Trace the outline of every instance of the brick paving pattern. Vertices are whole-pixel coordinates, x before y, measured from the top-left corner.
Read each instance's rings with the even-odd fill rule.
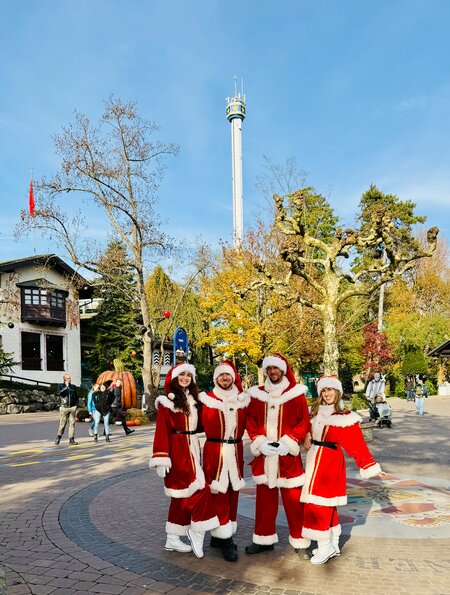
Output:
[[[393,428],[375,429],[375,439],[369,446],[385,471],[404,477],[434,478],[445,510],[432,521],[440,532],[433,538],[417,525],[406,529],[411,532],[408,538],[399,538],[394,532],[374,535],[369,523],[344,532],[342,554],[323,566],[315,567],[300,558],[289,545],[287,527],[279,525],[280,542],[273,551],[254,556],[245,556],[244,546],[251,542],[254,522],[243,508],[238,520],[239,562],[225,563],[218,551],[205,546],[205,559],[199,560],[192,555],[164,551],[168,499],[164,496],[161,480],[147,468],[154,427],[139,427],[132,436],[125,437],[120,427],[115,428],[111,446],[101,442],[96,446],[87,435],[87,424],[76,424],[78,447],[69,447],[65,436],[59,448],[52,443],[57,425],[57,413],[0,416],[0,595],[53,593],[57,595],[84,593],[188,595],[194,593],[245,593],[258,595],[399,594],[450,595],[450,452],[447,445],[450,416],[450,398],[431,397],[426,402],[426,416],[416,417],[413,404],[393,399]]]

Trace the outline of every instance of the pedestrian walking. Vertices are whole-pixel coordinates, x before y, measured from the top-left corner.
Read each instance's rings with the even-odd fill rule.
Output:
[[[406,400],[409,401],[413,401],[415,397],[415,381],[413,376],[411,375],[407,375],[405,381]]]
[[[108,391],[105,385],[101,384],[98,390],[94,392],[92,399],[94,407],[94,442],[98,443],[98,430],[101,417],[103,417],[104,427],[104,434],[106,437],[106,442],[110,443],[110,435],[109,422],[111,410],[111,404],[114,398],[114,394],[110,391]]]
[[[360,470],[361,477],[366,479],[377,476],[386,477],[379,465],[373,458],[365,442],[359,423],[361,419],[357,413],[344,410],[342,399],[342,385],[337,376],[322,376],[317,383],[318,397],[311,409],[311,432],[305,440],[305,447],[308,451],[306,461],[306,477],[300,500],[305,503],[303,531],[304,537],[317,541],[318,547],[313,552],[311,563],[315,565],[323,564],[331,558],[340,554],[339,539],[341,531],[336,507],[347,504],[346,485],[346,471],[343,450],[354,459]]]
[[[421,383],[418,383],[415,390],[415,402],[416,412],[419,416],[423,416],[424,414],[424,400],[428,395],[428,389],[424,390],[424,386],[426,386]],[[427,394],[425,396],[424,392]]]
[[[213,374],[214,386],[213,390],[207,393],[203,392],[198,395],[202,405],[201,412],[202,426],[206,435],[206,441],[203,454],[203,465],[206,481],[210,486],[216,511],[221,525],[211,531],[211,547],[221,549],[225,560],[231,562],[238,561],[237,547],[232,538],[237,529],[237,515],[239,490],[245,487],[243,449],[242,438],[245,431],[247,413],[250,397],[242,391],[241,379],[232,361],[225,360],[216,367]]]
[[[199,422],[198,399],[198,388],[195,382],[195,368],[191,364],[181,363],[171,368],[166,376],[164,388],[166,394],[158,397],[155,402],[157,409],[156,429],[153,446],[153,453],[149,463],[150,468],[156,468],[157,475],[164,479],[165,494],[171,498],[166,526],[167,537],[165,547],[167,551],[188,552],[193,551],[196,557],[200,558],[204,557],[203,546],[205,532],[219,526],[219,521],[215,511],[210,489],[205,480],[205,476],[201,465],[200,446],[197,434]],[[179,538],[187,535],[191,545],[185,543]]]
[[[122,382],[120,378],[119,378],[114,381],[110,380],[105,382],[105,384],[110,392],[112,396],[111,415],[111,420],[120,421],[126,435],[132,434],[135,430],[127,427],[126,422],[126,417],[122,407]]]
[[[92,387],[88,393],[87,398],[87,409],[89,413],[92,417],[92,421],[91,422],[88,430],[89,436],[94,437],[94,430],[95,422],[94,415],[95,407],[93,401],[93,394],[100,389],[100,385],[96,382]]]
[[[252,544],[245,548],[246,554],[256,554],[273,549],[278,540],[276,529],[276,521],[280,493],[287,519],[289,530],[289,542],[297,550],[302,550],[302,557],[308,557],[307,549],[311,541],[302,535],[303,517],[303,504],[300,500],[304,478],[304,472],[300,452],[300,446],[310,429],[309,414],[306,399],[307,386],[297,383],[291,368],[286,359],[277,353],[263,359],[263,367],[266,377],[264,385],[250,388],[248,392],[251,398],[247,416],[247,431],[252,442],[250,448],[254,458],[250,464],[252,469],[252,476],[256,484],[256,501],[255,524]]]
[[[58,384],[57,391],[57,395],[60,400],[59,414],[60,416],[59,424],[55,445],[59,445],[67,424],[69,424],[68,433],[70,445],[78,445],[74,438],[75,432],[75,426],[76,412],[78,404],[78,400],[77,389],[75,385],[71,383],[71,376],[66,373],[63,377],[63,383]]]
[[[367,399],[373,403],[375,403],[377,397],[382,397],[383,400],[385,400],[385,387],[386,383],[384,379],[379,372],[375,372],[373,378],[369,382],[367,386],[365,395]]]

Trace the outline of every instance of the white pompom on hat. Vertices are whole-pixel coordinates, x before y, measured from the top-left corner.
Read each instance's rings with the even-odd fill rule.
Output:
[[[324,375],[319,378],[317,382],[317,392],[319,397],[323,389],[328,388],[333,388],[337,390],[342,394],[343,392],[342,384],[336,375]]]

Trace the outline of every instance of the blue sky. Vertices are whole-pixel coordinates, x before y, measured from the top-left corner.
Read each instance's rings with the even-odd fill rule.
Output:
[[[97,119],[109,95],[138,101],[139,113],[161,125],[160,138],[181,145],[180,155],[170,160],[160,192],[160,208],[167,232],[188,245],[199,238],[210,243],[232,239],[231,168],[230,128],[225,116],[225,98],[233,93],[233,75],[243,76],[248,115],[244,123],[244,223],[248,226],[267,206],[255,183],[263,171],[263,154],[280,164],[292,156],[307,174],[307,183],[323,193],[344,222],[351,225],[359,199],[371,182],[383,191],[417,202],[417,213],[427,215],[426,227],[437,224],[448,241],[450,193],[450,38],[448,31],[450,4],[447,0],[340,0],[295,0],[230,2],[186,0],[0,0],[0,73],[2,84],[0,96],[0,261],[32,255],[33,240],[14,242],[11,235],[22,208],[26,208],[30,169],[36,179],[58,170],[51,136],[72,120],[74,108]],[[59,251],[50,241],[36,236],[36,253]],[[105,225],[97,213],[92,213],[90,234],[104,234]]]

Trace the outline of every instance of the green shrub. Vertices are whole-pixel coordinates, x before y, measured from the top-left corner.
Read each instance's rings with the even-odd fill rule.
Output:
[[[354,411],[362,409],[366,409],[369,407],[369,403],[365,396],[361,393],[357,393],[352,395],[350,402],[350,409]]]

